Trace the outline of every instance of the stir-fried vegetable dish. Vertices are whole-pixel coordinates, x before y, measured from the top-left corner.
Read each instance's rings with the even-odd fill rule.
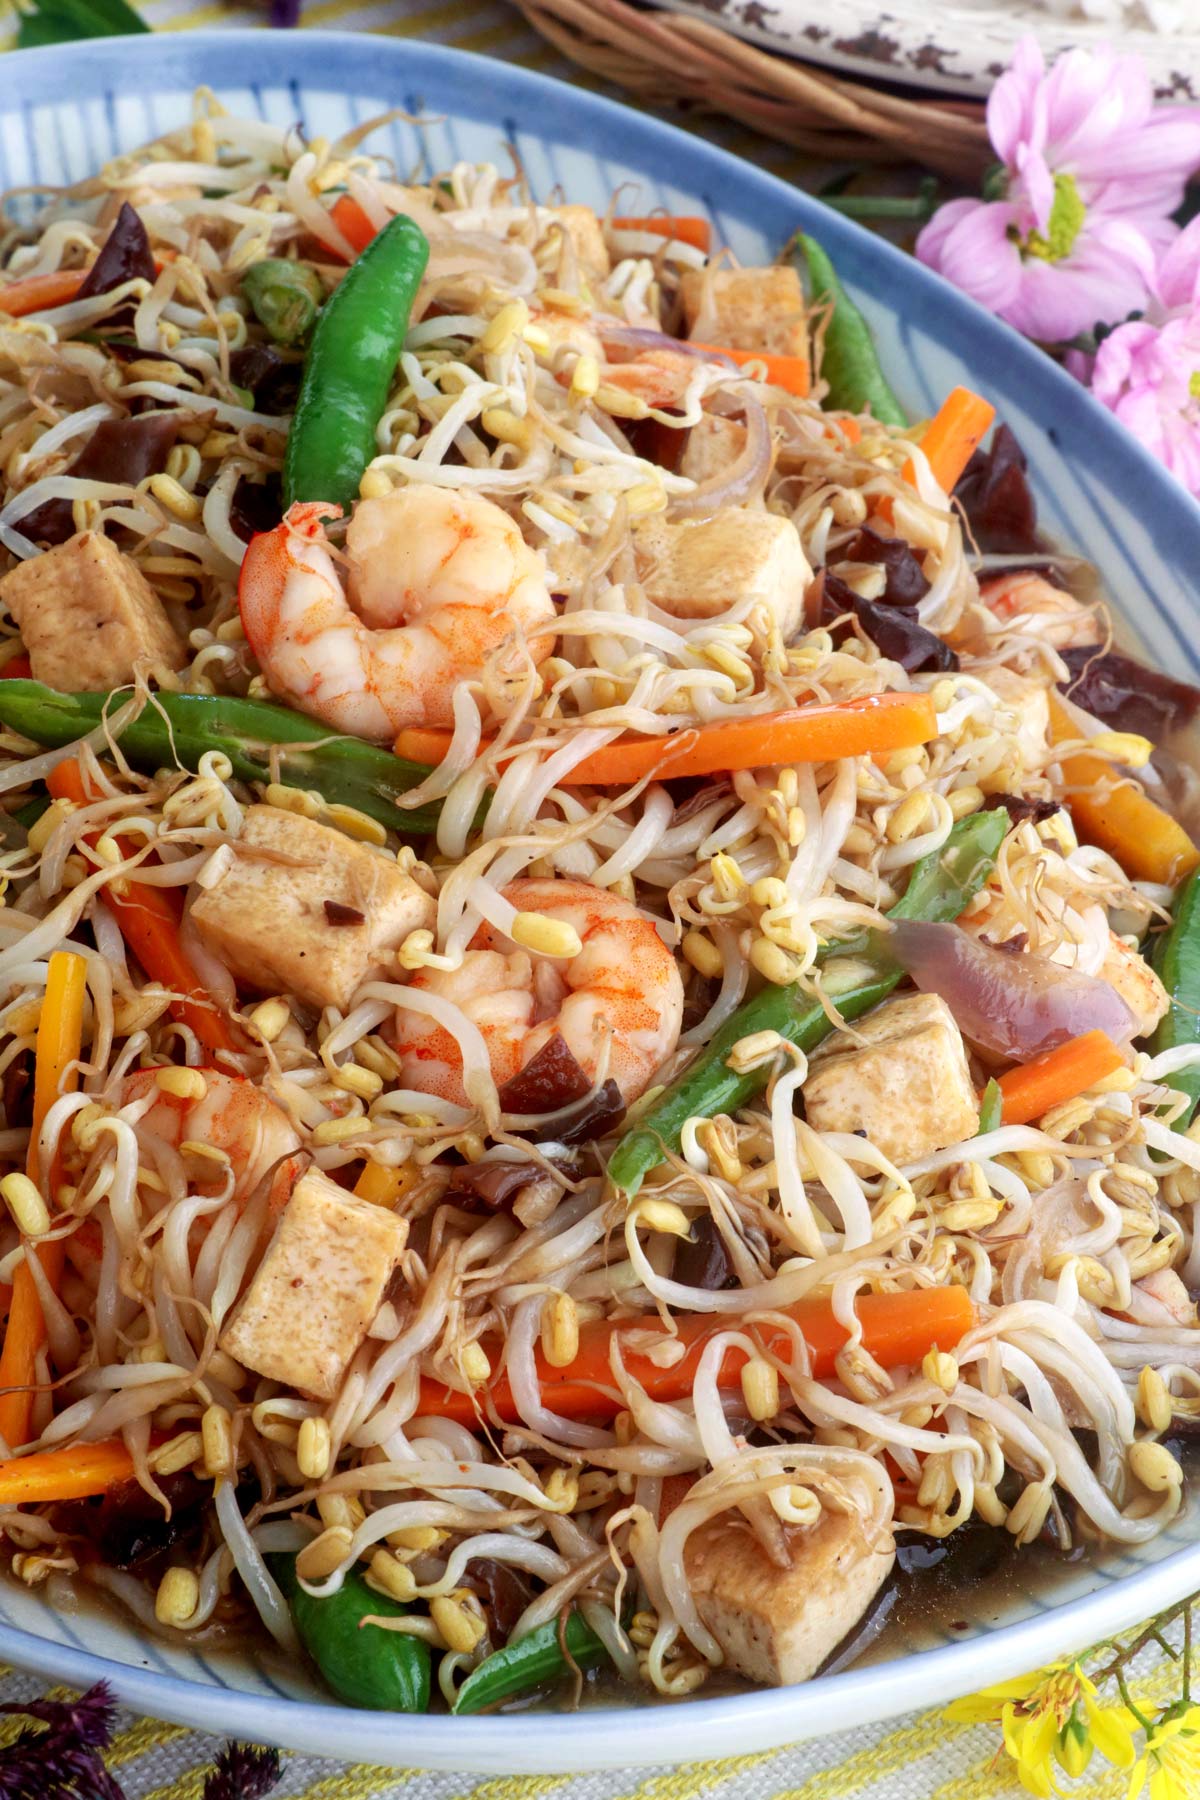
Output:
[[[0,1286],[0,1522],[6,1570],[65,1604],[99,1592],[175,1643],[205,1649],[267,1633],[351,1705],[413,1712],[570,1703],[598,1679],[673,1698],[729,1678],[784,1685],[812,1676],[887,1598],[900,1545],[966,1538],[1103,1553],[1152,1539],[1186,1504],[1180,1441],[1200,1415],[1200,856],[1188,730],[1200,693],[1113,645],[1113,622],[1084,564],[1041,539],[1021,448],[984,397],[959,388],[927,419],[908,417],[822,245],[802,237],[767,267],[741,267],[701,220],[643,212],[625,191],[602,213],[466,163],[414,184],[368,152],[370,125],[335,144],[228,114],[201,94],[191,124],[30,210],[11,196],[0,244]]]

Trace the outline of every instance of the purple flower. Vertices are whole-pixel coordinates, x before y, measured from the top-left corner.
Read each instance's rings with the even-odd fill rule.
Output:
[[[1122,325],[1105,337],[1097,352],[1092,375],[1092,392],[1195,496],[1200,497],[1200,304],[1160,324],[1143,321]]]
[[[1145,307],[1154,289],[1156,264],[1169,253],[1179,233],[1167,215],[1180,203],[1188,175],[1200,164],[1200,109],[1155,107],[1149,76],[1141,61],[1105,50],[1067,52],[1047,74],[1039,44],[1030,36],[1018,45],[1011,68],[996,83],[988,102],[988,132],[1001,161],[999,198],[955,201],[941,208],[917,240],[917,256],[1026,335],[1051,343],[1070,340],[1101,322],[1114,323]]]

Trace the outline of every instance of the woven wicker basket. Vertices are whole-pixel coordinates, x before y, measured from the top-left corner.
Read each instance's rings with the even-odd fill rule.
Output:
[[[988,146],[981,104],[929,97],[916,101],[764,52],[708,21],[639,8],[622,0],[514,0],[526,17],[559,51],[589,71],[657,104],[669,99],[696,110],[727,115],[756,130],[816,156],[837,160],[916,161],[959,181],[975,182],[995,156]]]

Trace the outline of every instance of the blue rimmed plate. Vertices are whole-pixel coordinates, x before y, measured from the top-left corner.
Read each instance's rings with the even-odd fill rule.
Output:
[[[397,120],[372,140],[404,170],[444,168],[459,159],[500,159],[510,144],[539,197],[555,188],[601,209],[622,183],[639,189],[637,208],[710,215],[718,238],[751,263],[771,257],[798,226],[819,234],[875,328],[884,362],[914,416],[929,412],[956,381],[986,393],[1026,446],[1046,528],[1100,565],[1110,593],[1152,656],[1177,672],[1200,675],[1193,576],[1200,567],[1200,510],[1083,390],[1034,349],[896,250],[744,163],[676,129],[544,77],[441,48],[343,34],[254,32],[123,38],[0,58],[0,187],[78,181],[110,157],[187,120],[193,88],[208,84],[231,109],[332,137],[393,106],[430,120],[419,128]],[[40,1593],[0,1584],[0,1660],[79,1687],[104,1676],[127,1703],[149,1714],[245,1738],[358,1761],[484,1772],[594,1771],[740,1754],[877,1720],[1009,1677],[1132,1625],[1200,1586],[1200,1530],[1195,1504],[1153,1544],[1069,1569],[1013,1559],[1003,1585],[993,1580],[960,1631],[920,1619],[888,1633],[868,1663],[799,1688],[651,1706],[505,1718],[405,1718],[339,1708],[298,1669],[269,1654],[209,1657],[159,1645],[111,1611],[54,1612]]]

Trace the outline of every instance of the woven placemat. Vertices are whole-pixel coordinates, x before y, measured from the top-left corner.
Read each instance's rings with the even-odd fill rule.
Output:
[[[987,139],[981,103],[926,96],[916,99],[762,51],[712,22],[629,5],[625,0],[514,0],[527,19],[564,57],[641,98],[728,117],[809,154],[846,161],[915,161],[956,180],[974,183],[994,158]]]

